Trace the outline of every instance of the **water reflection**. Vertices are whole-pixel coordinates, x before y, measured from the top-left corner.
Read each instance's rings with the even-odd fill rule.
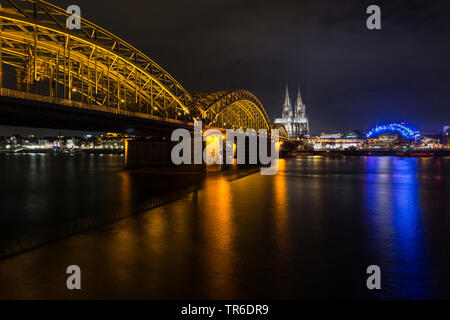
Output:
[[[159,176],[145,171],[125,171],[111,164],[110,157],[97,158],[87,157],[83,160],[62,162],[55,158],[44,161],[44,168],[36,162],[35,186],[25,192],[53,191],[58,197],[47,197],[44,203],[35,202],[34,220],[40,221],[42,211],[47,210],[41,221],[54,225],[58,214],[79,214],[87,220],[117,212],[121,215],[144,208],[152,201],[161,205],[151,210],[11,259],[0,261],[1,284],[0,297],[105,298],[202,298],[225,299],[248,298],[256,299],[307,298],[450,298],[450,284],[448,250],[450,243],[449,196],[450,160],[377,157],[335,159],[331,158],[309,157],[280,161],[279,173],[273,177],[256,174],[232,181],[222,176],[208,175],[201,179],[194,175]],[[86,290],[75,296],[60,286],[61,278],[59,271],[74,261],[82,265]],[[382,291],[369,293],[365,285],[366,277],[365,270],[369,264],[380,265],[382,272]],[[150,196],[172,190],[175,185],[185,191],[195,184],[199,188],[185,194],[180,200],[165,204]],[[22,220],[29,223],[26,216],[8,216],[2,211],[3,226]],[[72,197],[64,193],[70,190],[76,201],[70,200],[74,208],[61,210],[60,204]],[[60,175],[66,170],[74,170],[66,178]],[[6,167],[13,168],[17,163],[5,161]],[[34,161],[22,163],[28,169]],[[5,205],[13,213],[15,206]],[[13,179],[4,171],[3,178]],[[12,182],[11,188],[17,191],[18,187]]]
[[[286,160],[282,159],[279,162],[279,171],[277,175],[275,175],[273,179],[274,183],[273,187],[274,199],[274,207],[275,239],[280,250],[286,250],[288,243],[287,244],[289,228],[288,227],[288,219],[289,203],[287,199],[288,197],[288,192],[286,174]]]
[[[429,298],[428,281],[432,276],[430,272],[430,261],[426,250],[427,246],[423,231],[424,222],[421,217],[422,206],[419,202],[420,187],[417,177],[419,173],[418,159],[410,158],[394,158],[384,157],[380,158],[370,157],[366,161],[367,170],[365,192],[366,192],[370,245],[375,248],[372,260],[378,262],[384,273],[388,275],[391,281],[385,284],[394,298]]]
[[[204,257],[205,264],[205,270],[214,275],[207,278],[211,281],[209,287],[219,294],[223,294],[225,297],[230,295],[232,291],[230,286],[232,282],[233,267],[232,263],[233,255],[233,219],[232,215],[233,197],[231,190],[230,182],[224,179],[210,179],[205,182],[205,187],[199,199],[201,219],[202,234],[205,238],[205,253],[208,255]]]
[[[120,218],[155,207],[178,198],[193,189],[200,188],[204,179],[201,175],[173,176],[169,174],[140,171],[123,171],[123,155],[90,155],[86,154],[68,155],[32,154],[0,154],[0,193],[0,201],[2,208],[0,215],[0,258],[31,248],[37,245],[80,232],[98,225],[114,221]]]

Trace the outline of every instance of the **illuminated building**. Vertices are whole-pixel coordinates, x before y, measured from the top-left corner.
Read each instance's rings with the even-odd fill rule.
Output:
[[[318,138],[323,139],[340,139],[344,137],[344,134],[340,133],[321,133],[320,137]]]
[[[441,149],[443,146],[440,140],[441,140],[439,136],[424,136],[421,140],[420,148],[427,149]]]
[[[306,116],[306,107],[303,103],[300,91],[300,88],[298,88],[297,101],[296,99],[294,114],[292,111],[292,106],[291,101],[289,95],[288,87],[286,85],[286,93],[284,103],[283,105],[282,118],[275,119],[275,124],[283,124],[286,128],[288,132],[290,138],[295,139],[302,137],[309,136],[309,124],[308,120]]]
[[[420,132],[409,127],[404,123],[388,123],[386,124],[378,125],[373,128],[366,134],[367,142],[366,146],[370,149],[393,150],[404,150],[412,147],[414,144],[418,146],[422,137]]]
[[[374,128],[369,131],[366,136],[368,139],[376,137],[381,135],[385,133],[392,133],[400,136],[405,139],[412,141],[418,141],[421,137],[420,132],[416,131],[409,127],[407,127],[405,123],[387,123],[389,124],[378,125]]]
[[[39,138],[32,136],[26,138],[17,135],[9,136],[0,137],[0,151],[13,152],[43,152],[50,151],[54,152],[65,151],[93,151],[97,150],[108,151],[112,151],[119,154],[124,149],[125,143],[124,137],[114,136],[103,136],[95,137],[91,136],[82,138],[78,137],[66,137],[62,136],[56,137],[47,137]]]
[[[445,126],[443,127],[442,138],[442,143],[446,148],[450,148],[450,124],[449,126]]]
[[[354,130],[349,132],[345,135],[346,140],[347,139],[363,139],[365,138],[365,134],[364,134],[359,131]]]
[[[340,150],[361,149],[364,143],[364,138],[355,135],[350,133],[347,135],[340,133],[332,134],[328,134],[322,133],[320,136],[309,139],[308,143],[313,146],[314,150]]]

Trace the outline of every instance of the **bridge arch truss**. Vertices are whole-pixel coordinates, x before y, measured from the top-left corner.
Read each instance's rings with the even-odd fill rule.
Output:
[[[283,139],[289,139],[289,135],[287,130],[285,126],[282,124],[273,124],[273,129],[274,129],[278,130],[279,134],[279,137]]]
[[[270,121],[266,112],[260,101],[250,92],[243,90],[236,90],[234,91],[221,91],[212,93],[200,94],[194,96],[194,103],[191,108],[203,119],[205,125],[210,126],[228,129],[252,129],[259,130],[263,129],[267,130],[271,129]]]
[[[45,1],[35,0],[2,0],[0,4],[0,87],[5,88],[3,74],[10,73],[15,79],[15,88],[7,88],[30,93],[24,99],[34,100],[32,93],[50,97],[50,103],[60,104],[61,100],[78,102],[110,112],[138,117],[156,117],[165,121],[175,120],[179,123],[190,125],[195,120],[203,120],[205,126],[221,128],[271,130],[272,126],[263,105],[253,94],[245,90],[223,91],[192,96],[167,72],[147,56],[123,40],[104,29],[81,17],[81,28],[77,30],[70,30],[65,26],[70,15],[67,11]]]
[[[85,19],[81,19],[81,29],[69,31],[66,27],[66,20],[69,15],[65,10],[44,1],[30,0],[4,0],[0,9],[0,57],[3,64],[15,70],[18,90],[44,94],[54,97],[78,101],[130,111],[145,113],[172,119],[187,120],[189,116],[188,106],[192,103],[192,97],[174,78],[144,54],[121,39]]]

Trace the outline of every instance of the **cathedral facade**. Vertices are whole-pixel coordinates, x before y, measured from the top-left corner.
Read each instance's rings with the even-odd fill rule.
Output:
[[[297,99],[294,105],[294,112],[292,112],[292,104],[289,95],[289,91],[286,85],[286,93],[284,103],[282,109],[282,117],[275,119],[275,123],[279,124],[283,124],[286,128],[291,139],[296,139],[302,137],[309,137],[309,125],[308,120],[306,116],[306,106],[304,105],[301,97],[300,88],[298,88]]]

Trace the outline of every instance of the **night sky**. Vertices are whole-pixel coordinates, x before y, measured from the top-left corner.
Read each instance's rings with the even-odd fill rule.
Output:
[[[425,1],[413,0],[401,1],[301,0],[293,1],[237,0],[153,1],[146,0],[108,1],[78,0],[58,1],[51,2],[64,8],[71,4],[78,4],[82,10],[82,16],[118,35],[145,53],[171,74],[192,94],[229,89],[245,89],[254,93],[262,102],[272,120],[280,116],[285,83],[289,84],[292,99],[296,94],[297,84],[301,85],[302,94],[313,133],[328,132],[342,132],[353,129],[367,130],[378,122],[406,120],[422,131],[439,131],[444,124],[450,124],[450,1]],[[371,31],[366,28],[366,8],[372,4],[380,5],[382,12],[382,30]],[[0,134],[19,132],[17,128],[13,129],[1,128]]]

